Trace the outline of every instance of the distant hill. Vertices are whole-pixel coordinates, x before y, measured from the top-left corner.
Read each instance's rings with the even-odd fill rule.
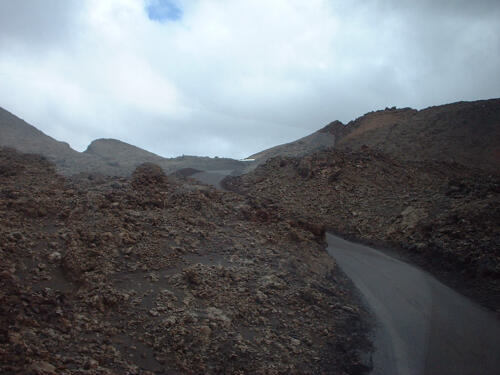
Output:
[[[348,133],[335,144],[335,148],[358,150],[364,145],[388,153],[405,160],[426,160],[453,161],[468,166],[500,173],[500,99],[492,99],[472,102],[460,102],[446,105],[430,107],[419,111],[411,109],[396,109],[380,111],[369,113],[347,124]]]
[[[185,168],[192,168],[200,170],[217,170],[240,169],[248,164],[237,160],[225,158],[217,158],[190,156],[182,156],[174,158],[165,158],[137,147],[115,139],[100,139],[93,141],[83,153],[73,150],[67,143],[58,141],[47,135],[4,109],[0,108],[0,146],[13,148],[22,152],[42,155],[55,164],[59,172],[65,175],[71,175],[81,173],[99,173],[114,176],[129,176],[137,166],[145,162],[151,162],[159,165],[168,173]]]
[[[331,147],[346,150],[358,150],[365,145],[405,160],[429,160],[452,161],[468,166],[495,172],[500,171],[500,98],[470,102],[463,102],[431,107],[419,111],[411,108],[398,109],[392,108],[368,113],[345,125],[337,120],[310,135],[293,142],[277,146],[249,156],[259,165],[272,157],[280,156],[289,157],[299,157]]]
[[[155,163],[163,168],[165,172],[170,173],[182,169],[190,168],[200,170],[216,170],[237,169],[242,167],[246,164],[240,161],[228,158],[191,156],[181,156],[173,158],[164,158],[140,148],[118,140],[112,139],[99,139],[92,142],[84,152],[84,154],[97,157],[104,161],[108,164],[127,171],[127,175],[140,164],[147,162]]]
[[[340,121],[336,121],[309,135],[289,143],[273,147],[249,156],[248,159],[254,159],[259,162],[262,162],[270,158],[278,156],[292,156],[297,157],[305,155],[309,153],[333,146],[335,143],[338,137],[342,137],[346,132],[346,128]]]
[[[100,159],[93,156],[80,153],[70,148],[69,144],[58,141],[47,135],[28,123],[0,107],[0,146],[13,148],[25,153],[41,154],[56,165],[58,170],[64,174],[70,174],[80,172],[90,172],[96,170],[108,174],[114,174],[114,168],[107,167]]]
[[[316,132],[290,143],[276,146],[249,156],[254,162],[242,162],[234,159],[191,156],[182,156],[174,158],[165,158],[137,147],[115,139],[100,139],[93,141],[83,153],[74,150],[66,143],[54,139],[0,107],[0,146],[11,147],[23,152],[39,154],[44,156],[55,164],[60,172],[66,175],[81,173],[101,173],[106,175],[123,176],[130,175],[139,164],[150,162],[160,165],[167,174],[186,168],[191,168],[202,171],[234,170],[234,174],[247,173],[273,156],[298,157],[329,148],[358,151],[365,145],[404,160],[428,160],[453,161],[468,166],[494,172],[500,172],[500,99],[491,99],[472,102],[463,102],[431,107],[419,111],[411,108],[398,109],[392,108],[368,113],[345,125],[339,121],[334,121]]]

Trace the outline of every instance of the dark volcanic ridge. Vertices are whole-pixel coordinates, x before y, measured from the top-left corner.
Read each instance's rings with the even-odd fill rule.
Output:
[[[500,171],[500,98],[470,102],[460,102],[418,110],[407,108],[400,109],[392,108],[368,113],[345,125],[338,121],[334,121],[316,132],[299,140],[260,152],[249,157],[259,164],[272,157],[280,156],[289,157],[298,157],[332,147],[344,150],[359,150],[365,145],[373,149],[387,153],[397,158],[411,161],[434,160],[456,162],[472,168],[478,168],[497,173]]]
[[[56,165],[58,171],[66,176],[81,173],[98,173],[115,176],[129,176],[137,166],[145,162],[151,162],[159,165],[169,174],[181,169],[191,168],[203,171],[214,170],[233,170],[233,174],[247,173],[270,158],[278,156],[295,157],[302,157],[314,152],[334,147],[345,150],[358,150],[364,145],[405,160],[437,160],[457,162],[469,167],[483,169],[497,174],[500,170],[500,98],[470,102],[463,102],[431,107],[419,111],[408,108],[400,109],[392,108],[368,113],[345,125],[338,121],[334,121],[314,133],[295,141],[259,152],[249,157],[255,161],[245,162],[227,158],[215,158],[191,156],[182,156],[174,158],[165,158],[129,144],[113,139],[99,139],[92,142],[85,152],[81,153],[71,149],[67,143],[57,141],[8,112],[0,108],[0,146],[11,147],[23,152],[43,155]]]

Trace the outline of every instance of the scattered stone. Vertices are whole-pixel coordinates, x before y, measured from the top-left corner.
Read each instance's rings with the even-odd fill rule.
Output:
[[[241,176],[226,178],[225,185],[227,189],[239,192],[274,207],[277,216],[296,218],[290,224],[295,228],[300,227],[307,229],[321,242],[321,232],[306,223],[312,223],[352,239],[399,250],[433,272],[451,282],[463,291],[494,310],[500,310],[500,238],[498,234],[500,226],[500,176],[451,162],[437,161],[406,161],[365,146],[356,151],[342,150],[323,150],[301,157],[278,157],[270,159],[250,173]],[[291,229],[288,235],[292,241],[300,243],[305,237]]]
[[[39,361],[31,364],[29,367],[30,370],[41,374],[56,374],[56,367],[49,363],[44,361]]]
[[[56,251],[56,252],[51,253],[49,256],[49,261],[54,262],[59,262],[62,258],[62,257],[61,253]]]
[[[160,313],[156,310],[154,309],[150,309],[152,310],[149,310],[150,315],[154,317],[158,316],[159,314]]]
[[[348,363],[355,363],[361,348],[369,349],[362,313],[349,313],[331,306],[356,304],[346,282],[321,244],[321,228],[278,212],[264,201],[212,189],[190,181],[176,182],[151,165],[139,167],[131,179],[91,175],[68,179],[58,176],[47,161],[38,157],[0,149],[0,170],[4,166],[17,173],[0,174],[0,373],[26,374],[71,374],[250,373],[344,373]],[[312,299],[301,298],[304,285],[319,286]],[[32,213],[33,197],[46,214],[42,217]],[[301,242],[290,241],[288,234],[292,229]],[[337,334],[323,335],[324,330]]]

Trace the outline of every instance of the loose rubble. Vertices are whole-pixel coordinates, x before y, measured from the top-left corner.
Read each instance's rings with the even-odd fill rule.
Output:
[[[363,312],[344,277],[324,250],[322,234],[325,228],[281,214],[261,200],[219,191],[196,183],[178,183],[151,164],[140,166],[130,179],[83,175],[68,179],[56,174],[53,166],[40,156],[21,154],[9,149],[0,149],[0,374],[198,374],[203,373],[254,374],[353,374],[366,372],[367,368],[360,361],[360,352],[369,350]]]
[[[366,147],[358,151],[325,150],[301,158],[283,157],[273,158],[253,172],[239,177],[229,177],[224,182],[226,188],[261,199],[283,215],[294,216],[308,222],[315,222],[325,225],[329,230],[349,238],[372,244],[396,249],[433,272],[490,308],[500,311],[500,176],[465,167],[460,164],[445,162],[404,161]]]

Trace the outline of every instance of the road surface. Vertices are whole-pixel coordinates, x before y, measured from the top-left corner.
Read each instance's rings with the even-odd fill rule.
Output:
[[[494,314],[484,309],[441,283],[432,276],[416,267],[398,260],[372,248],[347,241],[327,233],[328,251],[360,291],[377,321],[374,333],[373,375],[500,375],[500,323]],[[190,176],[221,190],[220,181],[232,171],[205,171]]]
[[[374,343],[376,349],[373,355],[373,374],[396,375],[416,374],[493,375],[500,375],[500,323],[494,314],[484,309],[441,283],[427,273],[411,265],[388,256],[372,248],[344,240],[327,233],[328,251],[359,290],[375,316],[377,320]]]
[[[215,170],[211,171],[202,171],[194,174],[190,176],[190,177],[195,179],[206,184],[211,185],[220,190],[225,190],[220,183],[225,177],[231,174],[234,170]]]

